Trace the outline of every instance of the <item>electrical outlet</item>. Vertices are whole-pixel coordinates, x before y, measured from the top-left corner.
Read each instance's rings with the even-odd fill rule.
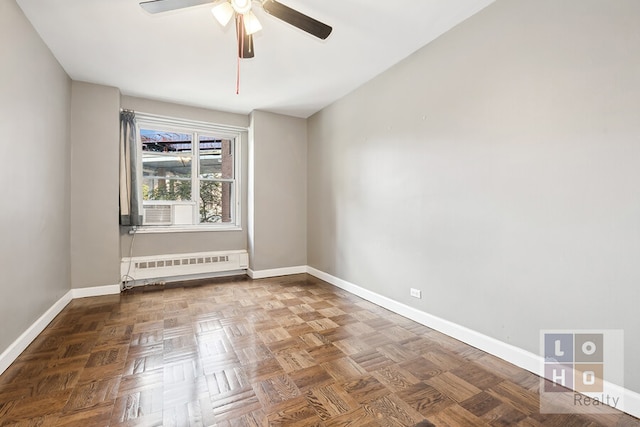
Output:
[[[410,291],[410,295],[413,297],[421,299],[421,290],[413,288],[411,288]]]

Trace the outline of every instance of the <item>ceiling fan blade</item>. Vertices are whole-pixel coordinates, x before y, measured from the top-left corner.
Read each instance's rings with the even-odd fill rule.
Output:
[[[252,34],[247,34],[246,31],[243,20],[243,16],[240,14],[236,14],[236,30],[238,42],[238,58],[244,59],[253,58],[255,53],[254,51],[253,36]]]
[[[245,59],[249,58],[253,58],[255,54],[254,50],[253,35],[246,35],[245,33],[244,38],[244,43],[243,41],[241,48],[239,45],[239,53],[241,58]]]
[[[265,0],[263,4],[263,9],[268,13],[304,31],[314,36],[324,40],[332,33],[332,27],[325,24],[299,12],[285,5],[274,0]]]
[[[140,6],[146,11],[153,14],[158,13],[190,7],[210,3],[212,3],[216,0],[152,0],[150,1],[145,1],[140,3]]]

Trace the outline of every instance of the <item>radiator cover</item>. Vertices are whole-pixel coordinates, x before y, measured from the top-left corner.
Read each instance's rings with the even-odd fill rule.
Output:
[[[172,277],[248,269],[248,252],[243,250],[235,250],[233,251],[203,252],[195,253],[172,254],[136,257],[130,258],[125,256],[121,261],[121,275],[124,281],[167,278]]]

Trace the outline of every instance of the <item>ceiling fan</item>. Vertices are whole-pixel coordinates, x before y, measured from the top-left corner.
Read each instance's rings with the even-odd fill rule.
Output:
[[[252,0],[151,0],[142,2],[139,5],[146,11],[153,14],[200,5],[213,3],[212,13],[221,25],[226,26],[233,16],[235,17],[238,40],[238,58],[254,58],[253,34],[263,28],[252,10]],[[274,0],[253,0],[260,3],[264,11],[273,16],[316,37],[324,40],[332,33],[332,27]]]

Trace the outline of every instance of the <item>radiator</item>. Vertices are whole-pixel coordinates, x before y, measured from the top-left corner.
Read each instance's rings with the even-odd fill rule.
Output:
[[[173,277],[248,269],[248,253],[242,249],[235,251],[207,252],[146,256],[129,258],[124,256],[121,261],[121,275],[124,281],[168,278]]]

